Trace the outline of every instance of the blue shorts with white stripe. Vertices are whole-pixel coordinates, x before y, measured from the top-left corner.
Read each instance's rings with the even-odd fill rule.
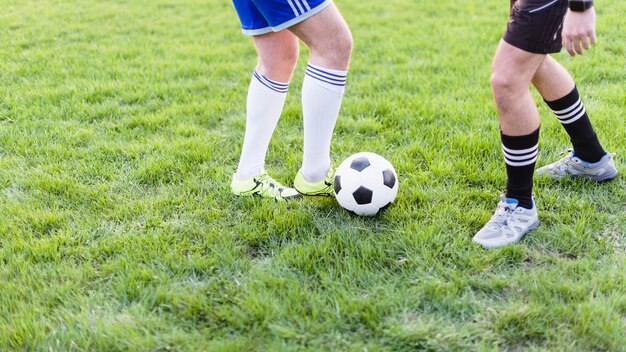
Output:
[[[333,0],[232,0],[238,14],[242,27],[243,33],[249,35],[257,35],[279,31],[301,22],[319,12],[331,4]]]

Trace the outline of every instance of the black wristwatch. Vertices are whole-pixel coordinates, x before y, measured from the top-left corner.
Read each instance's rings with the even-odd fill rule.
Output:
[[[568,5],[569,3],[569,9],[574,12],[583,12],[588,9],[592,7],[593,7],[593,1],[591,0],[583,1],[585,0],[569,0]]]

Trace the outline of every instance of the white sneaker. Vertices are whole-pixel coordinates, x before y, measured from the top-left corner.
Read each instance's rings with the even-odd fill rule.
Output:
[[[538,226],[539,222],[536,207],[533,201],[533,209],[528,209],[518,206],[517,200],[501,196],[501,199],[494,214],[488,223],[474,236],[473,241],[481,245],[485,248],[494,248],[503,246],[512,243],[517,243],[525,234]]]
[[[610,181],[616,177],[618,173],[610,153],[606,153],[597,163],[588,163],[575,156],[573,150],[568,150],[569,153],[564,157],[556,162],[542,167],[536,170],[537,175],[545,175],[554,178],[562,178],[567,176],[587,178],[595,181],[602,182]]]

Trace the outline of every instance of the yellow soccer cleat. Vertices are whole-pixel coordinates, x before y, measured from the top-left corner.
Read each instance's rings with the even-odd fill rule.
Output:
[[[299,170],[294,181],[294,189],[301,194],[309,196],[334,196],[334,189],[333,191],[334,184],[333,179],[335,171],[331,164],[328,171],[327,176],[325,179],[315,182],[310,182],[305,179],[300,169]]]
[[[278,201],[282,201],[298,199],[302,197],[295,189],[286,187],[276,181],[266,173],[263,168],[260,175],[243,181],[238,180],[234,174],[233,176],[231,185],[231,189],[234,194],[240,196],[258,196],[270,198],[273,198]]]

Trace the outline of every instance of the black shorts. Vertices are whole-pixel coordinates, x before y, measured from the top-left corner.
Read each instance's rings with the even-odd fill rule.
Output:
[[[562,48],[561,35],[563,20],[568,8],[568,0],[511,0],[511,5],[510,16],[506,31],[503,37],[504,41],[520,49],[533,53],[546,54],[559,52]]]

